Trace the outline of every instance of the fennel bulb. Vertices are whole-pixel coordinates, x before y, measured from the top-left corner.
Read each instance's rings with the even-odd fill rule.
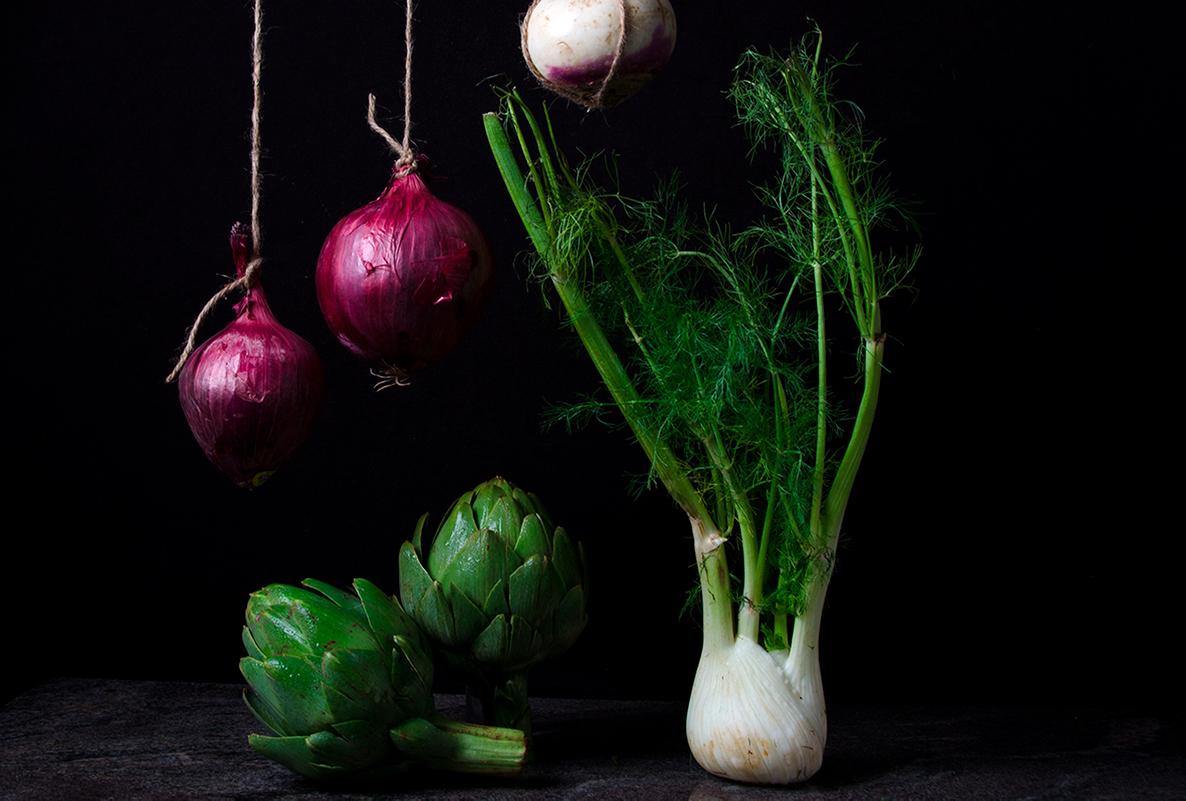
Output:
[[[783,784],[803,781],[816,773],[822,764],[826,734],[824,699],[818,682],[797,680],[788,660],[743,636],[721,649],[706,650],[701,656],[689,701],[686,730],[689,747],[697,762],[710,773],[745,782]],[[811,669],[818,675],[818,658]]]
[[[787,784],[808,780],[821,767],[827,735],[826,711],[818,651],[818,637],[823,587],[819,585],[806,614],[797,618],[794,635],[789,650],[768,650],[747,635],[733,636],[731,617],[716,613],[716,603],[705,598],[705,635],[686,716],[686,737],[693,756],[705,771],[744,783]],[[698,560],[703,565],[724,542],[693,518],[692,525]]]

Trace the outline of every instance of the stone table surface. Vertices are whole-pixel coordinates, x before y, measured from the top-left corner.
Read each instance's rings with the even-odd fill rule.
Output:
[[[68,679],[42,684],[0,707],[0,799],[51,799],[67,801],[221,799],[317,801],[374,798],[407,799],[674,799],[759,801],[763,799],[1139,799],[1186,799],[1186,733],[1177,717],[1080,710],[905,707],[840,707],[830,710],[830,739],[823,769],[810,783],[790,789],[736,785],[708,775],[689,757],[683,739],[681,706],[670,703],[533,699],[536,728],[534,759],[525,774],[516,780],[460,779],[431,773],[402,778],[398,785],[323,788],[253,753],[246,744],[247,733],[262,730],[243,704],[238,686],[219,684]],[[460,715],[464,700],[456,696],[438,696],[442,713]]]

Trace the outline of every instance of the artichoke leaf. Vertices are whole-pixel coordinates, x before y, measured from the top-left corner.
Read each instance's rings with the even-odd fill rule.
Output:
[[[308,578],[302,581],[302,585],[320,593],[337,606],[345,610],[356,613],[361,611],[359,599],[327,583],[312,578]]]
[[[550,644],[545,642],[541,633],[532,622],[523,616],[513,615],[510,619],[510,627],[509,648],[505,662],[508,668],[523,669],[545,658],[550,651]]]
[[[429,513],[425,512],[418,520],[411,541],[418,556],[423,557],[424,552],[422,539],[424,527],[429,517]]]
[[[528,512],[537,512],[542,506],[538,498],[517,486],[512,486],[512,491],[511,496],[516,504],[522,509]]]
[[[248,739],[251,747],[257,752],[281,764],[300,775],[316,779],[324,779],[341,773],[343,769],[328,765],[319,764],[310,749],[304,736],[270,737],[251,733]]]
[[[511,496],[507,495],[498,499],[478,523],[483,528],[493,531],[502,538],[513,542],[519,534],[524,515],[524,511],[515,502]]]
[[[511,611],[507,598],[507,590],[504,582],[500,579],[489,592],[483,605],[483,610],[487,618],[492,618],[498,615],[509,615]]]
[[[388,727],[368,720],[351,720],[333,725],[332,730],[315,733],[305,738],[309,749],[318,762],[326,765],[354,770],[371,766],[390,758],[392,750],[388,734]]]
[[[473,511],[465,499],[460,499],[453,507],[438,530],[436,537],[429,549],[427,569],[430,574],[439,578],[448,568],[460,552],[466,548],[469,540],[478,528]]]
[[[484,604],[491,590],[519,560],[514,556],[512,565],[508,565],[508,553],[513,554],[508,545],[497,533],[487,529],[476,529],[462,549],[455,555],[443,572],[432,571],[432,575],[446,588],[451,599],[458,591],[466,596],[475,607]]]
[[[277,733],[283,735],[313,731],[323,728],[333,722],[320,673],[303,658],[280,656],[261,661],[245,658],[240,660],[240,670],[254,693],[262,699],[262,704],[276,712],[280,727]]]
[[[559,602],[563,588],[547,582],[551,572],[549,559],[544,554],[535,554],[509,576],[509,603],[513,621],[520,616],[530,621],[539,621],[546,615],[550,607]],[[547,593],[553,587],[560,592]]]
[[[544,554],[550,551],[547,532],[543,521],[538,513],[532,513],[523,519],[519,534],[514,546],[515,551],[519,557],[525,560],[536,554]]]
[[[423,640],[413,640],[402,635],[397,635],[395,639],[396,648],[392,651],[398,653],[400,658],[408,669],[402,671],[403,675],[410,677],[414,676],[415,680],[420,686],[426,698],[431,698],[435,667],[430,646],[421,644]],[[405,678],[405,683],[411,680]]]
[[[509,494],[509,482],[499,476],[480,485],[471,495],[475,522],[484,527],[490,527],[483,524],[495,504],[501,499]]]
[[[314,780],[330,782],[344,778],[361,779],[367,782],[386,782],[407,772],[408,763],[382,761],[360,769],[356,767],[331,764],[319,761],[325,755],[312,749],[307,742],[308,738],[294,736],[281,738],[250,735],[249,741],[253,749],[262,755],[278,762],[296,773]]]
[[[426,648],[427,644],[422,642],[422,633],[400,605],[398,599],[387,594],[371,582],[361,578],[355,580],[353,585],[361,604],[367,622],[385,654],[396,637],[401,636],[413,640],[415,645],[421,648]]]
[[[270,603],[261,592],[250,595],[247,611],[247,626],[258,649],[266,655],[307,654],[312,653],[311,640],[308,632],[286,613],[284,607]]]
[[[504,664],[509,653],[510,629],[505,615],[498,615],[490,621],[489,625],[473,640],[471,651],[475,659],[482,663],[500,665]]]
[[[324,695],[334,721],[341,721],[357,719],[389,719],[394,701],[394,691],[390,683],[390,650],[383,654],[369,650],[361,651],[341,649],[327,651],[322,658],[321,667],[324,680]]]
[[[280,710],[273,707],[267,699],[255,692],[252,688],[248,687],[243,691],[242,696],[245,703],[256,718],[275,734],[281,734],[286,730],[286,725]]]
[[[583,583],[582,566],[583,560],[563,527],[557,527],[554,533],[552,544],[552,557],[555,569],[566,587],[574,587]]]
[[[421,563],[411,543],[405,543],[401,548],[399,565],[400,593],[407,610],[431,638],[448,646],[453,646],[457,643],[452,612],[440,584],[432,579]]]
[[[404,711],[402,717],[423,715],[432,707],[432,685],[434,669],[430,652],[411,645],[409,639],[397,635],[392,654],[391,683],[395,693],[394,701]]]
[[[455,587],[452,591],[446,591],[446,596],[453,613],[454,629],[458,642],[463,643],[467,642],[477,635],[487,625],[488,617],[470,600],[468,596]],[[496,586],[500,586],[502,582],[496,582]]]
[[[257,644],[248,627],[244,625],[242,635],[242,641],[248,654],[250,657],[261,661],[267,658]]]

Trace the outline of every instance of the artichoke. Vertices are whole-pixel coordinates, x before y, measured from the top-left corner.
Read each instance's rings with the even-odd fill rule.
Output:
[[[526,670],[534,664],[570,647],[586,624],[586,587],[583,552],[574,546],[564,529],[554,525],[538,498],[497,476],[456,500],[425,552],[423,537],[427,514],[419,519],[412,541],[402,545],[399,564],[400,594],[406,611],[475,684],[488,722],[529,731],[530,721],[526,690]]]
[[[417,627],[394,599],[369,582],[359,579],[354,582],[355,595],[311,579],[304,582],[305,589],[276,583],[250,595],[242,639],[249,656],[241,660],[240,669],[248,684],[243,697],[255,716],[278,736],[250,735],[250,747],[302,775],[322,779],[363,772],[380,774],[421,763],[433,768],[461,772],[498,774],[518,772],[526,754],[521,731],[455,723],[433,714],[431,648]]]

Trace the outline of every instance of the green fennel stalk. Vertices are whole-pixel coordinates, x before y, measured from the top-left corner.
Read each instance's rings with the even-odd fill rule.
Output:
[[[487,114],[484,119],[491,150],[544,269],[613,400],[651,461],[654,475],[690,519],[698,565],[704,622],[704,647],[689,715],[689,741],[699,762],[714,773],[750,781],[785,782],[805,778],[817,769],[826,729],[818,667],[819,624],[841,525],[871,431],[880,387],[885,343],[879,303],[909,263],[875,257],[869,229],[893,208],[873,174],[872,148],[830,95],[834,68],[822,65],[818,31],[787,57],[746,52],[738,65],[730,95],[755,147],[772,144],[780,156],[778,174],[759,193],[770,215],[735,235],[718,224],[696,225],[666,187],[654,201],[625,198],[594,186],[588,165],[572,170],[557,145],[550,118],[536,119],[516,91],[507,92],[501,115]],[[836,412],[829,377],[828,319],[834,308],[848,312],[861,353],[860,398],[847,427]],[[771,723],[734,720],[738,713],[718,697],[766,681],[763,704],[790,687]],[[730,584],[728,562],[731,541],[740,542],[742,573],[737,591]],[[591,400],[559,411],[574,418],[607,405]],[[765,743],[786,752],[756,759],[754,743]],[[782,660],[777,677],[769,666]]]

